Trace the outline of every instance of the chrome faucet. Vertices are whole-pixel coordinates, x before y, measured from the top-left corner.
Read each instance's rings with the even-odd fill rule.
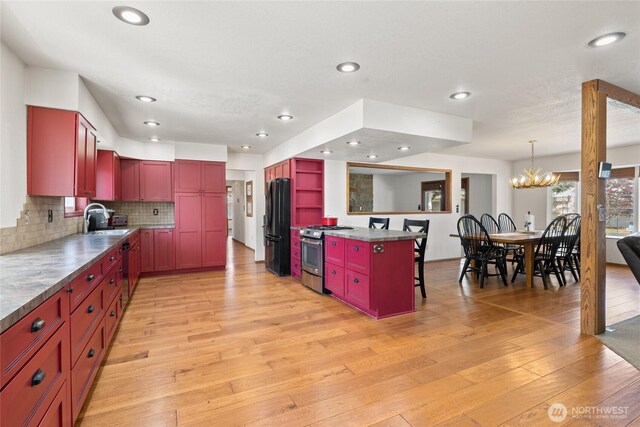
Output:
[[[83,215],[83,234],[87,234],[89,225],[88,212],[89,208],[95,205],[100,207],[102,208],[102,212],[106,220],[110,217],[105,206],[99,203],[90,203],[85,207]]]

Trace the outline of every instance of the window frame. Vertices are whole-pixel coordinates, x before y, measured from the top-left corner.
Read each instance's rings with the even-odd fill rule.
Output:
[[[88,199],[80,197],[63,197],[64,205],[64,218],[80,217],[84,215],[84,210],[88,203]],[[75,207],[73,211],[67,210],[67,199],[74,199],[74,205]]]

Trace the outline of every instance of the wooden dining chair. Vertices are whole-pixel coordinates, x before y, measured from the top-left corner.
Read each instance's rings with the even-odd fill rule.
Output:
[[[486,230],[489,234],[496,234],[500,232],[499,226],[498,223],[490,214],[484,213],[481,217],[481,223]]]
[[[388,229],[389,229],[389,224],[390,220],[388,217],[384,218],[370,217],[369,220],[369,228]]]
[[[498,226],[501,233],[509,233],[516,232],[517,228],[514,221],[508,214],[504,213],[500,213],[498,217]],[[507,244],[504,246],[505,250],[505,261],[511,261],[512,266],[516,260],[516,255],[524,253],[524,248],[522,245],[512,244]],[[509,253],[511,253],[511,258],[509,258]]]
[[[549,274],[553,272],[561,287],[563,283],[556,257],[566,226],[566,218],[560,215],[550,223],[544,231],[534,254],[534,274],[542,277],[544,288],[548,290]],[[513,283],[519,273],[525,274],[524,255],[517,255],[517,264],[511,282]]]
[[[427,235],[423,238],[414,239],[414,262],[417,263],[418,272],[418,276],[414,277],[415,281],[415,286],[420,288],[423,299],[426,299],[425,277],[424,272],[424,264],[427,240],[429,228],[429,220],[420,220],[404,219],[403,227],[403,231],[424,233]]]
[[[576,242],[578,244],[581,227],[581,216],[576,214],[569,216],[565,215],[566,225],[561,242],[556,255],[557,260],[561,273],[562,285],[566,285],[567,283],[565,275],[565,271],[569,270],[576,282],[579,280],[579,263],[576,262],[576,254],[574,253]]]
[[[473,271],[480,277],[480,287],[483,288],[485,277],[497,274],[489,274],[487,267],[490,264],[494,264],[498,270],[505,286],[507,286],[506,275],[506,269],[504,259],[504,249],[498,245],[494,244],[486,230],[478,220],[472,215],[464,215],[458,220],[457,227],[458,233],[465,256],[465,261],[459,279],[460,284],[464,275],[469,271]]]

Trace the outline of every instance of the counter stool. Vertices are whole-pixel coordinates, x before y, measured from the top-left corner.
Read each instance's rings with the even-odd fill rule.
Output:
[[[423,238],[414,239],[414,262],[418,263],[418,276],[413,278],[416,280],[415,286],[420,288],[423,299],[426,299],[426,293],[424,271],[424,263],[426,248],[429,226],[429,220],[418,220],[404,219],[403,227],[403,231],[424,233],[427,235]]]
[[[387,229],[388,231],[389,227],[389,223],[390,219],[388,217],[386,218],[382,218],[370,217],[369,220],[369,228]]]

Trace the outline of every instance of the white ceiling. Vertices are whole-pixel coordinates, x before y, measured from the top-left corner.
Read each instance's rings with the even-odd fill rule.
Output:
[[[445,153],[506,159],[521,159],[529,156],[527,140],[537,139],[536,156],[579,151],[581,82],[598,78],[640,93],[640,2],[226,2],[150,1],[125,3],[146,12],[152,22],[146,27],[130,26],[114,18],[110,10],[121,3],[94,1],[44,2],[2,1],[2,40],[28,64],[79,73],[121,136],[145,141],[156,134],[166,141],[183,141],[229,145],[230,151],[239,151],[240,144],[252,145],[252,152],[263,153],[363,98],[472,118],[474,122],[473,143],[444,149]],[[611,109],[622,113],[611,119],[620,125],[609,132],[609,146],[640,143],[640,115],[621,109]],[[629,35],[621,42],[598,50],[586,46],[595,36],[614,31],[625,31]],[[359,72],[346,75],[335,70],[337,63],[354,60],[362,65]],[[470,99],[451,101],[449,94],[464,90],[474,93]],[[142,94],[156,97],[159,102],[144,105],[133,97]],[[160,129],[150,129],[141,123],[146,120],[160,121]],[[294,121],[280,122],[275,116],[285,113],[294,115]],[[270,138],[260,139],[254,133],[268,131]],[[400,144],[389,142],[393,151]]]

